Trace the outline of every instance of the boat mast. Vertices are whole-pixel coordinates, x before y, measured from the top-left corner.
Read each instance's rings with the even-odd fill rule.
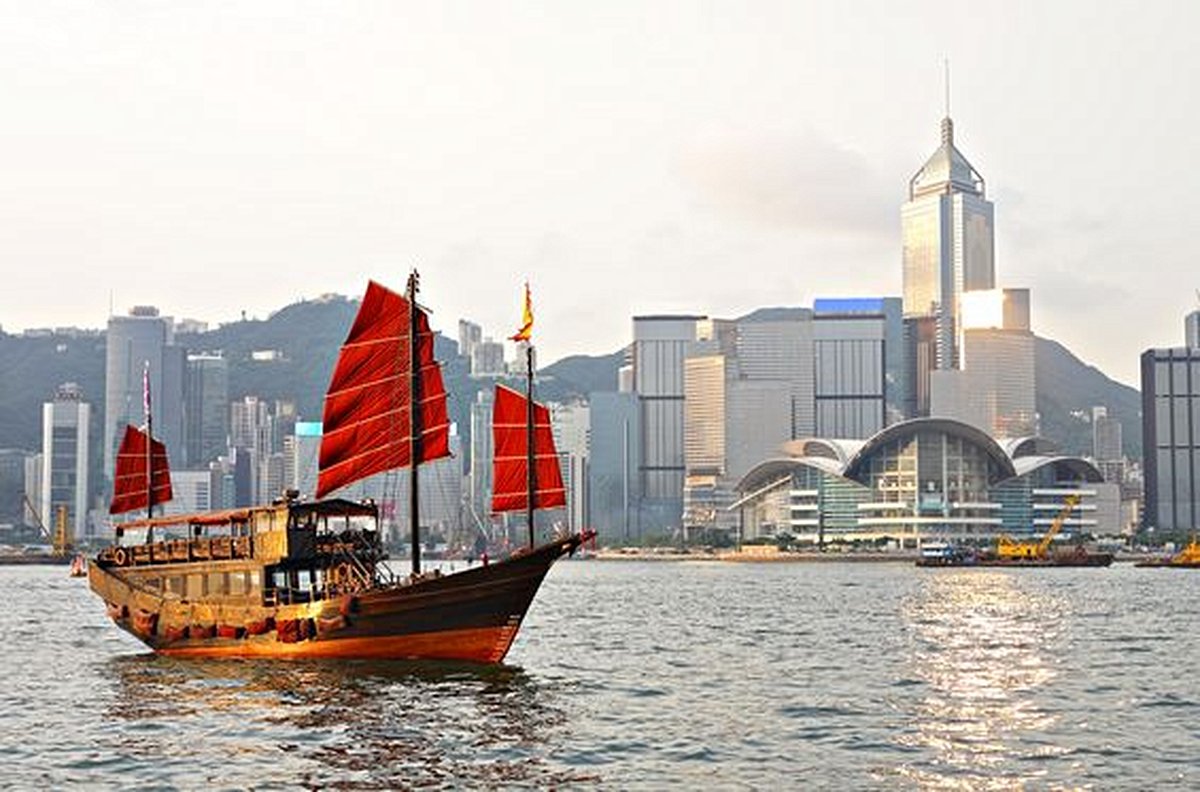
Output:
[[[410,273],[407,283],[407,296],[409,304],[410,426],[410,489],[409,493],[412,571],[413,575],[420,574],[419,497],[418,469],[421,448],[420,443],[420,435],[421,427],[419,414],[421,410],[420,385],[420,369],[418,353],[418,311],[416,299],[420,277],[414,268]]]
[[[534,352],[532,342],[527,342],[526,346],[527,368],[527,408],[526,412],[527,482],[527,514],[530,549],[535,545],[535,509],[536,481],[535,430],[534,425],[535,419],[534,396]]]
[[[144,405],[146,424],[147,504],[147,519],[152,521],[154,497],[153,441],[151,399],[149,369],[149,362],[147,359],[144,363],[143,379]],[[152,543],[153,533],[153,526],[149,526],[147,530],[146,540],[147,544]]]

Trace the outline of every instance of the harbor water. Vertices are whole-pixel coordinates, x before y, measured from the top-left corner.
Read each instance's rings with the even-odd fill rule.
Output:
[[[4,684],[0,686],[0,756],[4,788],[441,788],[788,788],[821,789],[1200,788],[1200,677],[1191,666],[1200,654],[1200,573],[1166,569],[919,569],[900,563],[753,564],[575,560],[556,564],[540,593],[505,664],[498,667],[405,663],[182,661],[154,657],[108,621],[102,603],[62,567],[0,568]]]

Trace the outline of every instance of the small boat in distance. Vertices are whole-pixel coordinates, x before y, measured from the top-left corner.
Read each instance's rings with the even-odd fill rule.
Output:
[[[528,392],[497,394],[496,511],[525,509],[529,520],[529,544],[503,559],[450,574],[422,569],[418,492],[419,465],[449,455],[446,394],[426,314],[416,303],[417,275],[412,273],[404,296],[371,282],[341,352],[326,395],[316,500],[303,500],[294,492],[269,505],[206,513],[154,517],[153,506],[170,497],[165,451],[149,432],[131,440],[131,453],[118,456],[117,486],[112,510],[147,508],[147,518],[122,524],[115,544],[101,551],[89,566],[89,580],[114,622],[159,653],[187,657],[442,659],[493,663],[503,660],[546,573],[557,559],[576,550],[590,533],[560,536],[535,546],[533,511],[564,503],[547,409],[533,402],[533,352],[528,348]],[[377,503],[329,497],[332,492],[371,475],[408,467],[412,565],[409,575],[396,575],[385,565]],[[147,541],[130,546],[120,544],[122,533],[145,529]],[[527,290],[525,324],[518,336],[528,342],[532,319]],[[155,529],[169,535],[154,542]]]
[[[1061,530],[1071,512],[1080,503],[1080,495],[1070,494],[1064,500],[1064,505],[1039,541],[1016,541],[1006,536],[998,537],[995,549],[981,550],[939,542],[925,544],[915,564],[922,567],[1000,566],[1007,567],[1108,567],[1113,561],[1113,553],[1091,551],[1078,544],[1069,550],[1052,550],[1052,542]]]
[[[69,577],[87,577],[87,564],[86,557],[81,554],[77,554],[72,558],[69,573]]]
[[[1136,567],[1158,567],[1183,568],[1200,568],[1200,542],[1194,538],[1185,547],[1170,556],[1159,558],[1142,560],[1135,563]]]

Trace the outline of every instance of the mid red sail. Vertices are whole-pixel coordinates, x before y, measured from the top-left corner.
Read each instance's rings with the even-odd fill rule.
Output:
[[[504,386],[496,386],[493,416],[494,452],[492,509],[493,513],[526,510],[528,505],[527,454],[527,397]],[[565,491],[553,438],[549,412],[545,406],[534,402],[535,495],[533,508],[544,509],[566,506]]]
[[[109,510],[109,514],[119,514],[138,509],[147,509],[150,505],[168,502],[173,498],[167,452],[164,443],[152,438],[143,430],[127,425],[116,457],[114,476],[114,493]],[[153,487],[151,491],[147,478],[147,466],[148,460],[152,473]]]
[[[410,303],[406,298],[372,281],[368,286],[355,321],[343,346],[325,398],[317,491],[317,498],[373,474],[410,465],[410,412],[412,408],[410,336]],[[417,308],[416,364],[420,379],[418,413],[420,431],[418,463],[449,456],[449,416],[440,367],[433,357],[434,338],[424,312]]]

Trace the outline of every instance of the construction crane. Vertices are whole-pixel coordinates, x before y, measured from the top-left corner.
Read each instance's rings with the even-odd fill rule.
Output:
[[[40,514],[26,493],[22,493],[25,504],[35,521],[40,532],[45,539],[52,544],[54,556],[66,556],[73,548],[73,538],[69,527],[67,506],[61,504],[56,507],[56,529],[53,535],[48,530]]]
[[[1054,538],[1061,530],[1070,514],[1079,503],[1082,497],[1077,493],[1070,493],[1064,500],[1064,505],[1055,517],[1050,526],[1039,542],[1017,542],[1006,536],[999,537],[997,541],[997,557],[1004,559],[1047,559],[1050,546]]]

